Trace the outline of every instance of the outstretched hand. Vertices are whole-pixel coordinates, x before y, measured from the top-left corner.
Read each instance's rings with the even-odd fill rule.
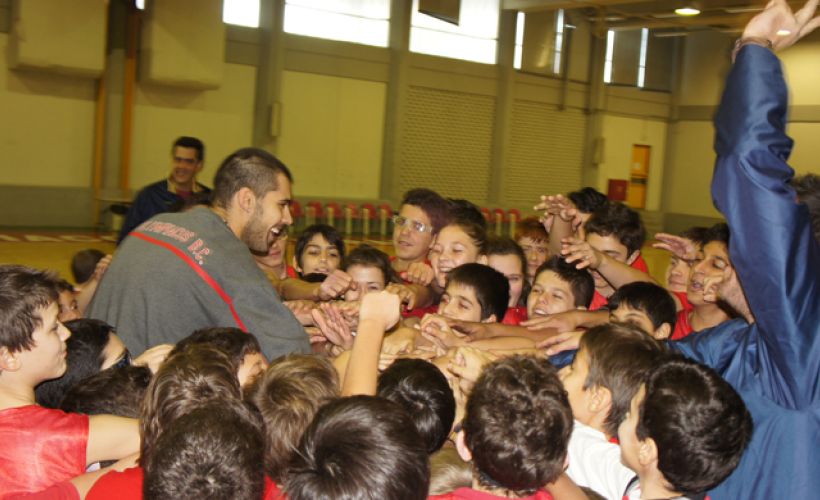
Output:
[[[818,27],[820,27],[820,16],[814,16],[818,6],[818,0],[808,0],[802,9],[796,12],[792,11],[786,0],[771,0],[766,6],[764,10],[751,19],[744,30],[742,38],[764,38],[772,42],[774,50],[781,50],[789,47]]]
[[[655,238],[659,242],[652,244],[652,247],[669,251],[680,259],[688,262],[696,259],[697,249],[693,241],[683,237],[665,233],[656,233]]]

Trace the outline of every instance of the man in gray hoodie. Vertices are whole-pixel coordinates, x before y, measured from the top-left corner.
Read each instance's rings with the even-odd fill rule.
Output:
[[[131,352],[135,355],[157,344],[174,343],[197,329],[205,327],[236,327],[256,335],[268,359],[292,352],[310,352],[308,338],[300,324],[284,305],[266,277],[256,264],[249,250],[264,254],[292,221],[290,210],[292,175],[285,165],[267,151],[247,147],[237,151],[224,160],[214,177],[213,208],[199,207],[186,212],[161,214],[143,223],[123,241],[101,282],[87,312],[88,317],[104,320],[113,325]]]

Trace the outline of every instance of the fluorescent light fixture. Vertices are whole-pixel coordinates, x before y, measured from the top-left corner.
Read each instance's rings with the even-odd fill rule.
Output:
[[[648,28],[641,28],[641,39],[640,46],[639,63],[637,85],[639,88],[643,88],[645,84],[646,61],[648,41],[648,36],[649,32]]]
[[[613,58],[615,35],[615,31],[609,29],[607,33],[607,38],[605,58],[604,73],[603,75],[604,83],[611,83]]]
[[[675,9],[675,14],[679,16],[688,17],[699,15],[701,12],[699,9],[691,5],[688,5],[683,7]]]
[[[653,36],[657,38],[679,37],[683,37],[688,35],[687,31],[657,31],[653,32]]]

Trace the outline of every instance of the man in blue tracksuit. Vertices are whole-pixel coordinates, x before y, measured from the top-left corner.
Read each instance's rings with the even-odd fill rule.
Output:
[[[751,312],[750,323],[738,318],[669,345],[677,350],[716,369],[741,394],[754,419],[753,439],[734,473],[710,494],[714,499],[784,498],[795,499],[820,498],[820,248],[813,235],[807,206],[799,204],[789,183],[794,171],[786,163],[793,143],[786,135],[787,90],[779,61],[770,48],[785,48],[820,24],[820,18],[812,19],[819,1],[810,0],[804,9],[793,16],[784,0],[775,0],[748,25],[736,51],[736,60],[730,73],[715,122],[717,159],[712,186],[713,201],[728,221],[731,231],[730,256]]]

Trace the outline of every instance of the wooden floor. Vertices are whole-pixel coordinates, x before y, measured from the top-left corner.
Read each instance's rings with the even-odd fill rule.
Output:
[[[98,249],[107,253],[114,253],[116,236],[111,233],[104,233],[51,230],[22,231],[10,230],[6,231],[0,230],[0,263],[5,264],[11,263],[25,265],[37,268],[54,270],[71,282],[70,262],[73,255],[80,250],[91,248]],[[652,248],[649,243],[641,250],[654,278],[663,283],[665,270],[669,260],[669,253]],[[393,252],[389,239],[378,238],[365,240],[365,242],[389,253]],[[345,239],[349,250],[362,243],[362,238]],[[291,255],[294,238],[291,238],[289,251]]]

